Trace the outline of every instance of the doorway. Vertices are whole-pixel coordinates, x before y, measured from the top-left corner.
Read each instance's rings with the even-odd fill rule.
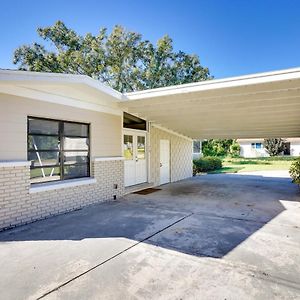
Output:
[[[123,139],[123,145],[124,167],[124,182],[125,186],[130,186],[147,182],[147,161],[146,138],[146,132],[144,132],[133,130],[124,130]]]
[[[170,142],[169,140],[161,139],[160,142],[160,184],[165,184],[170,182]]]

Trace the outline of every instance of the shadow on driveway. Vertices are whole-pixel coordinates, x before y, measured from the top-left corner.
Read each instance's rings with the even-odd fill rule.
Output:
[[[299,193],[296,187],[292,185],[289,179],[281,178],[265,178],[258,176],[220,174],[195,177],[191,179],[163,186],[162,190],[148,195],[142,195],[131,194],[115,202],[108,202],[89,206],[76,211],[54,217],[16,228],[0,233],[0,242],[21,241],[72,240],[77,241],[85,239],[124,238],[137,241],[141,241],[199,256],[220,257],[224,256],[267,223],[286,210],[283,202],[299,202]]]
[[[148,195],[130,194],[117,201],[92,205],[76,211],[5,231],[0,233],[0,288],[3,299],[37,298],[52,295],[59,291],[61,298],[82,296],[87,297],[87,291],[92,299],[100,293],[108,298],[116,298],[124,293],[129,298],[141,291],[143,295],[163,295],[157,290],[153,290],[153,284],[168,288],[176,296],[189,294],[197,296],[202,288],[198,281],[199,275],[203,280],[203,284],[214,284],[207,277],[206,273],[221,274],[230,268],[230,277],[234,284],[239,285],[237,278],[244,278],[249,286],[248,290],[255,294],[259,292],[265,297],[276,295],[278,282],[284,286],[283,294],[292,287],[298,294],[299,288],[300,261],[298,253],[300,242],[299,230],[300,218],[299,190],[286,178],[266,178],[259,176],[245,176],[223,174],[202,176],[162,186],[162,190]],[[253,284],[249,281],[249,269],[254,277],[272,274],[272,280],[266,285],[257,279]],[[183,280],[180,274],[186,278],[194,278],[186,287],[178,290],[178,286]],[[160,270],[165,263],[163,280],[154,270]],[[229,296],[235,294],[225,285],[219,292],[230,291]],[[210,259],[217,258],[220,264],[211,263]],[[268,286],[264,292],[259,286]],[[224,285],[223,276],[218,284]],[[173,285],[171,277],[177,278]],[[137,292],[129,292],[139,287]]]

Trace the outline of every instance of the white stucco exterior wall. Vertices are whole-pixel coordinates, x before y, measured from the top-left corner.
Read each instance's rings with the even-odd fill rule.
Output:
[[[252,148],[251,143],[254,143],[252,142],[239,142],[240,146],[240,155],[243,157],[247,158],[264,157],[268,157],[269,155],[264,148],[258,149]],[[260,142],[259,140],[258,143]]]
[[[292,156],[300,156],[300,138],[298,138],[293,140],[292,139],[290,146],[291,157]]]
[[[246,140],[240,139],[242,140],[238,140],[238,142],[240,146],[240,155],[243,157],[247,158],[264,157],[269,157],[269,155],[265,149],[265,148],[258,149],[254,148],[253,149],[251,143],[263,143],[263,139],[250,139]],[[288,138],[284,140],[289,143],[290,143],[290,156],[300,156],[300,138]]]

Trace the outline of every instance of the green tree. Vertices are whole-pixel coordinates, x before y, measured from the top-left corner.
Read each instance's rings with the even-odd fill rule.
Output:
[[[236,141],[232,141],[234,142],[230,145],[230,156],[233,157],[239,157],[240,155],[240,146]]]
[[[264,146],[266,150],[270,156],[275,156],[281,154],[285,149],[285,141],[281,138],[273,138],[271,139],[265,139],[264,142]]]
[[[222,139],[224,140],[218,139],[211,139],[202,142],[202,151],[204,156],[226,156],[230,154],[230,148],[235,141],[231,139]]]
[[[172,85],[194,82],[211,79],[208,69],[201,66],[199,56],[187,54],[181,51],[176,52],[173,48],[173,41],[169,36],[165,36],[158,40],[156,46],[144,39],[141,34],[128,31],[120,26],[115,26],[109,35],[106,28],[101,28],[97,35],[87,34],[83,36],[70,29],[62,21],[58,21],[52,26],[37,29],[38,35],[45,41],[45,45],[35,43],[31,45],[23,45],[15,50],[13,62],[22,70],[78,74],[84,74],[101,81],[121,92],[126,92]]]

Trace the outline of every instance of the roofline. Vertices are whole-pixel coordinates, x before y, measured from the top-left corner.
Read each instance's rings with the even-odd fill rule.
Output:
[[[146,90],[134,92],[126,93],[123,95],[129,100],[136,100],[148,98],[157,97],[180,94],[217,89],[225,88],[236,87],[244,85],[249,85],[272,82],[274,81],[287,80],[300,79],[300,67],[287,69],[268,72],[250,74],[241,76],[231,77],[220,79],[215,79],[204,81],[192,83],[177,85]]]
[[[0,69],[0,81],[29,81],[33,80],[38,81],[56,82],[56,81],[61,83],[62,81],[68,83],[78,83],[85,84],[88,86],[98,90],[99,91],[107,94],[113,97],[117,100],[123,100],[124,97],[122,93],[121,93],[101,82],[86,75],[74,74],[54,73],[26,71],[14,70],[8,70]]]
[[[11,70],[0,69],[0,81],[26,81],[31,80],[59,82],[62,80],[67,83],[79,83],[87,85],[111,96],[118,101],[126,102],[127,101],[172,95],[181,94],[218,89],[242,86],[243,85],[251,85],[286,80],[300,79],[300,67],[297,68],[293,68],[268,72],[258,73],[220,79],[216,79],[198,82],[151,89],[123,94],[93,78],[86,75],[74,74],[53,73]]]

